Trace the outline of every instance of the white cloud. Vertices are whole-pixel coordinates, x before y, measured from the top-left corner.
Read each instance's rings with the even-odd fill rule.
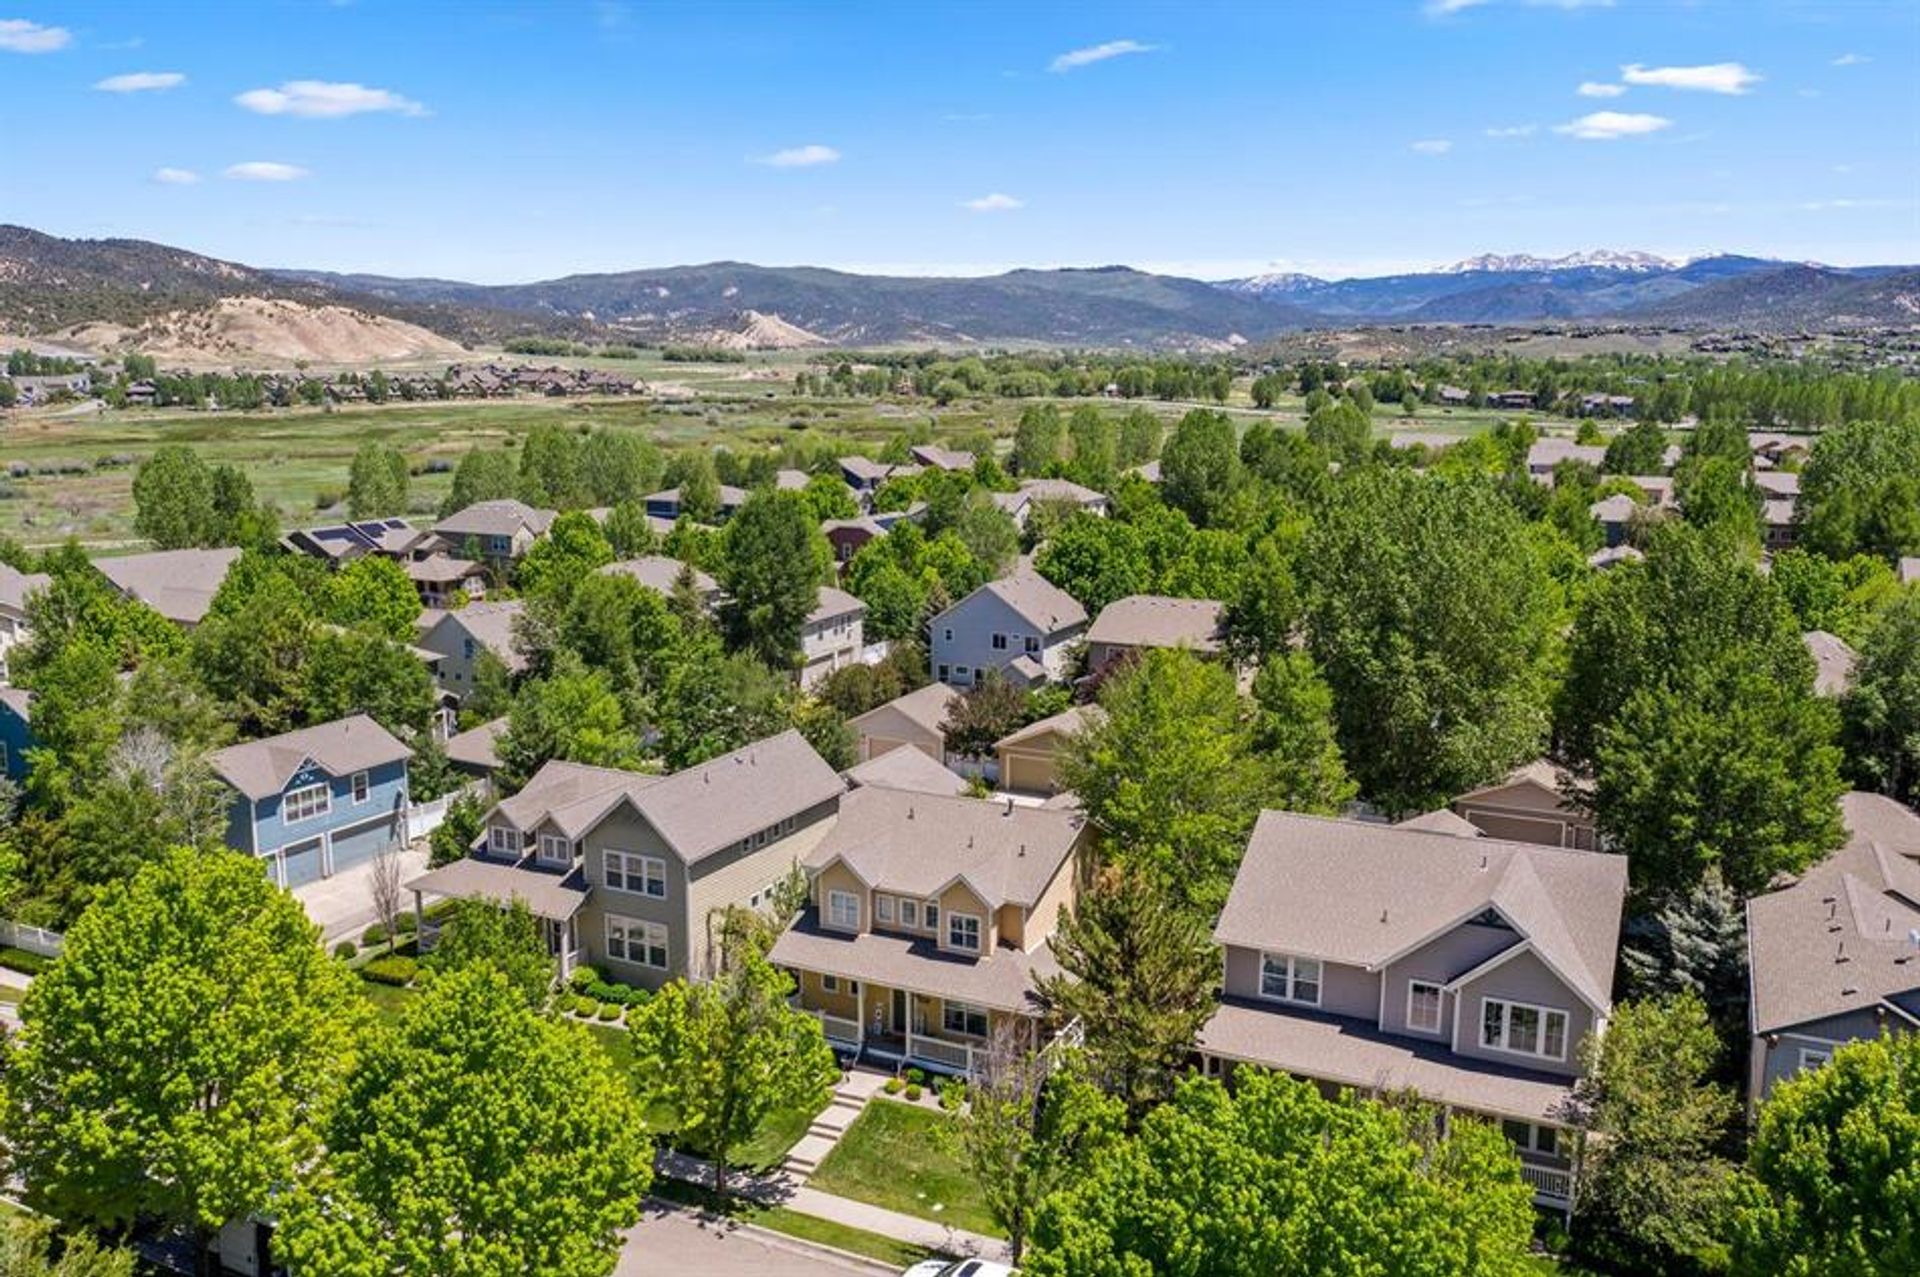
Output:
[[[263,115],[289,115],[304,118],[322,119],[341,118],[363,113],[386,112],[415,116],[427,114],[424,105],[388,90],[368,87],[356,83],[297,80],[285,82],[278,89],[264,88],[244,92],[233,100],[243,108]]]
[[[1871,57],[1850,52],[1832,59],[1830,65],[1837,67],[1847,67],[1864,64],[1872,61]]]
[[[1576,91],[1579,96],[1594,98],[1614,98],[1622,95],[1627,91],[1624,85],[1588,81],[1580,84]]]
[[[170,185],[190,185],[198,183],[201,179],[198,173],[192,170],[174,167],[159,167],[152,175],[152,179],[155,183]]]
[[[1669,127],[1673,122],[1669,119],[1651,114],[1601,111],[1589,114],[1555,128],[1555,132],[1586,140],[1613,140],[1626,137],[1647,135]]]
[[[994,212],[1015,210],[1024,207],[1024,201],[1006,194],[996,192],[977,198],[963,202],[962,207],[975,212]]]
[[[1531,8],[1550,8],[1570,11],[1579,9],[1612,7],[1614,0],[1518,0],[1523,6]],[[1427,0],[1423,7],[1425,13],[1429,16],[1444,16],[1492,3],[1494,0]]]
[[[1537,125],[1529,123],[1520,125],[1510,126],[1490,127],[1484,130],[1484,135],[1490,138],[1501,139],[1523,138],[1531,136],[1537,132]]]
[[[93,87],[97,90],[116,93],[130,93],[170,89],[185,83],[187,76],[177,72],[137,72],[112,76],[96,82]]]
[[[1410,144],[1410,149],[1419,154],[1435,156],[1447,154],[1452,148],[1452,142],[1447,139],[1421,139]]]
[[[1077,49],[1056,56],[1049,65],[1049,71],[1060,73],[1125,55],[1142,54],[1156,51],[1156,46],[1129,39],[1122,39]]]
[[[1442,16],[1455,13],[1487,3],[1489,0],[1428,0],[1424,8],[1428,16]]]
[[[26,54],[53,52],[67,47],[71,42],[71,33],[66,28],[43,25],[23,19],[0,19],[0,50]]]
[[[284,163],[267,161],[253,161],[234,164],[225,170],[223,176],[235,180],[270,182],[285,182],[298,180],[311,176],[310,171],[298,166]]]
[[[1710,92],[1729,95],[1743,95],[1762,78],[1737,61],[1693,66],[1645,67],[1639,64],[1628,64],[1621,68],[1622,79],[1627,84],[1663,87],[1681,90]]]
[[[820,144],[809,144],[783,149],[759,158],[756,162],[775,168],[804,168],[837,163],[842,157],[840,152],[832,147]]]

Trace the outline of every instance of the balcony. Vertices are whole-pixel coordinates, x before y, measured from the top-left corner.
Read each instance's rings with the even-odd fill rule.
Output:
[[[1524,1181],[1533,1188],[1536,1205],[1564,1211],[1571,1207],[1573,1178],[1571,1170],[1531,1163],[1523,1160],[1521,1164],[1521,1174]]]

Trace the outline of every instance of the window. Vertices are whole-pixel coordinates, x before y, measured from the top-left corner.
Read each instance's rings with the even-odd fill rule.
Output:
[[[570,865],[572,858],[572,850],[570,841],[562,835],[542,834],[539,839],[538,854],[540,860],[550,863],[562,865]]]
[[[1832,1057],[1831,1049],[1822,1047],[1802,1047],[1799,1051],[1799,1068],[1803,1070],[1824,1065],[1830,1062]]]
[[[918,929],[919,924],[918,917],[918,901],[909,899],[900,899],[898,903],[899,923],[904,928]]]
[[[323,783],[300,788],[286,793],[283,805],[283,823],[292,824],[315,818],[329,813],[331,807],[329,787]]]
[[[1439,1032],[1441,1027],[1442,989],[1439,984],[1418,980],[1410,980],[1408,987],[1408,1001],[1406,1017],[1407,1027],[1412,1030],[1426,1032]]]
[[[1261,995],[1268,998],[1319,1006],[1321,993],[1321,963],[1314,959],[1281,954],[1263,954],[1261,960]]]
[[[0,775],[6,774],[9,770],[9,758],[7,746],[5,742],[0,742]]]
[[[1568,1021],[1567,1012],[1489,998],[1483,1001],[1482,1046],[1494,1050],[1558,1060],[1566,1059]]]
[[[353,803],[357,805],[365,803],[370,795],[369,774],[365,771],[360,771],[353,774],[351,778],[351,790]]]
[[[986,1010],[966,1004],[946,1001],[943,1005],[943,1026],[948,1033],[984,1038],[988,1032],[988,1016]]]
[[[950,666],[946,664],[942,664],[938,666],[938,680],[943,683],[948,682],[951,675]]]
[[[667,928],[661,924],[609,915],[606,919],[606,938],[607,952],[611,958],[661,970],[669,966]]]
[[[996,633],[991,634],[991,648],[996,651],[1003,651],[1009,648],[1009,638],[1005,633]]]
[[[824,992],[831,994],[839,992],[839,979],[833,974],[824,974],[820,977],[821,987]]]
[[[944,641],[950,643],[954,640],[954,631],[950,628],[944,628]]]
[[[1526,1153],[1530,1152],[1545,1156],[1556,1156],[1560,1148],[1557,1128],[1512,1120],[1505,1120],[1501,1123],[1503,1132],[1519,1152]]]
[[[850,930],[858,930],[860,923],[860,910],[858,897],[854,893],[832,889],[829,893],[829,924],[835,927]]]
[[[473,639],[466,637],[463,641],[463,657],[467,660],[471,660],[475,657],[476,647]]]
[[[959,914],[948,915],[948,944],[951,948],[975,952],[979,952],[981,945],[981,920],[978,916]]]
[[[1027,654],[1036,654],[1040,653],[1042,646],[1041,639],[1036,636],[1026,636],[1024,640],[1024,649]]]
[[[495,825],[489,829],[489,849],[496,854],[511,855],[517,856],[521,849],[521,835],[519,831],[503,826]]]
[[[875,898],[875,918],[877,923],[891,924],[894,920],[894,900],[892,896],[880,895]]]
[[[646,896],[656,899],[665,899],[667,895],[666,862],[661,858],[635,853],[610,850],[605,853],[605,879],[609,888]]]
[[[939,926],[940,912],[939,907],[935,902],[925,901],[922,909],[924,929],[937,933]]]

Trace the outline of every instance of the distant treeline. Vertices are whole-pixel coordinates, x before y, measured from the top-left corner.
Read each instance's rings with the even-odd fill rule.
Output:
[[[746,363],[745,352],[722,347],[681,345],[662,347],[662,358],[668,362],[711,363]]]

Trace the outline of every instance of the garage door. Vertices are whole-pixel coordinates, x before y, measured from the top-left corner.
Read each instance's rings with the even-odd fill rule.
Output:
[[[290,888],[297,887],[318,880],[322,877],[321,842],[316,839],[309,842],[290,845],[282,849],[283,883]]]
[[[394,821],[384,816],[358,826],[332,834],[332,872],[337,874],[372,859],[380,849],[394,840]]]
[[[1053,761],[1050,757],[1013,754],[1004,755],[1005,773],[1001,780],[1004,787],[1019,792],[1051,794],[1055,789]]]

